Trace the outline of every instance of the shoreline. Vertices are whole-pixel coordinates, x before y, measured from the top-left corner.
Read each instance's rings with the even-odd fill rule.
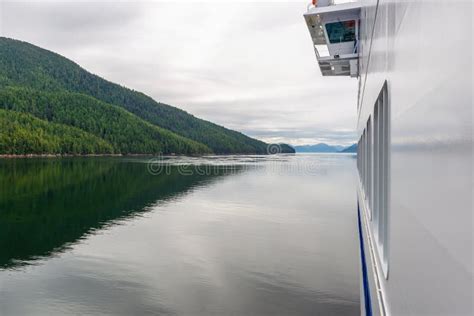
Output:
[[[21,158],[25,159],[32,158],[60,158],[83,157],[118,157],[125,156],[122,154],[0,154],[0,159],[14,159]],[[147,154],[138,154],[138,156],[147,156]],[[126,155],[129,156],[135,156],[133,155]]]
[[[155,153],[157,154],[147,154],[142,154],[0,154],[0,159],[22,159],[45,158],[72,158],[103,157],[153,157],[164,156],[162,157],[179,156],[197,157],[204,156],[227,156],[225,155],[240,156],[252,155],[261,156],[268,156],[269,154],[244,153],[234,154],[211,154],[191,155],[187,155],[171,153],[165,154]],[[283,154],[296,154],[294,153],[280,153]]]

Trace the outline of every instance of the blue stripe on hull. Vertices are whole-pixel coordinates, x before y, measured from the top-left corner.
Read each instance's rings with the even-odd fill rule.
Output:
[[[365,311],[367,316],[372,316],[371,300],[370,295],[369,282],[367,272],[367,267],[364,247],[364,243],[362,226],[360,208],[358,203],[358,221],[359,235],[360,249],[362,269],[362,277],[364,297],[364,301]]]

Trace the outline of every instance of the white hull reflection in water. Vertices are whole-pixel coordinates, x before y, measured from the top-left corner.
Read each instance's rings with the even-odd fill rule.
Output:
[[[355,160],[353,155],[308,155],[259,157],[236,157],[172,158],[169,163],[201,165],[239,165],[235,172],[213,175],[182,175],[174,169],[167,175],[149,175],[146,159],[110,159],[32,160],[0,163],[2,179],[38,181],[41,172],[44,191],[26,185],[32,192],[17,189],[2,193],[1,227],[9,233],[3,237],[0,277],[0,315],[29,315],[102,314],[125,315],[160,314],[197,315],[354,315],[359,313],[359,289],[355,178]],[[78,180],[77,174],[84,174],[89,166],[96,174]],[[16,210],[17,218],[10,217],[11,210]],[[75,181],[66,179],[68,172]]]

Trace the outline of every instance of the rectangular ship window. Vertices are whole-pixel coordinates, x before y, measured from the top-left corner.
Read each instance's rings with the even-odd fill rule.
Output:
[[[368,118],[366,125],[358,141],[357,164],[363,191],[368,211],[368,215],[371,221],[371,229],[374,235],[374,240],[385,277],[388,277],[388,249],[389,227],[389,204],[390,162],[390,105],[388,95],[387,83],[385,82],[383,87],[375,103],[373,115]]]
[[[325,24],[326,30],[328,37],[330,43],[333,44],[345,42],[350,42],[355,41],[356,35],[355,20],[350,20],[348,21],[344,21],[328,23]]]
[[[374,170],[373,174],[374,188],[374,194],[373,207],[374,219],[373,223],[376,240],[378,246],[380,259],[386,276],[387,276],[388,254],[389,209],[389,184],[390,178],[389,169],[390,125],[390,110],[388,96],[387,83],[385,83],[381,91],[374,107]]]
[[[365,128],[362,135],[362,184],[365,194],[366,184],[366,149],[365,151],[366,145],[366,135]]]
[[[369,214],[370,218],[372,218],[372,209],[373,211],[372,202],[372,181],[373,183],[372,175],[373,171],[372,160],[372,133],[371,118],[369,117],[366,128],[367,133],[366,148],[366,160],[367,172],[366,195],[366,199],[367,199],[370,211]]]

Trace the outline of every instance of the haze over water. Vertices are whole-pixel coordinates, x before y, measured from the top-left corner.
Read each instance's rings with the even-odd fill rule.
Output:
[[[239,156],[192,158],[165,158],[150,164],[148,158],[27,159],[0,161],[0,315],[62,315],[66,314],[131,315],[153,314],[188,315],[354,315],[359,313],[358,243],[357,235],[355,179],[355,160],[353,155],[335,154],[299,154],[267,156]]]

